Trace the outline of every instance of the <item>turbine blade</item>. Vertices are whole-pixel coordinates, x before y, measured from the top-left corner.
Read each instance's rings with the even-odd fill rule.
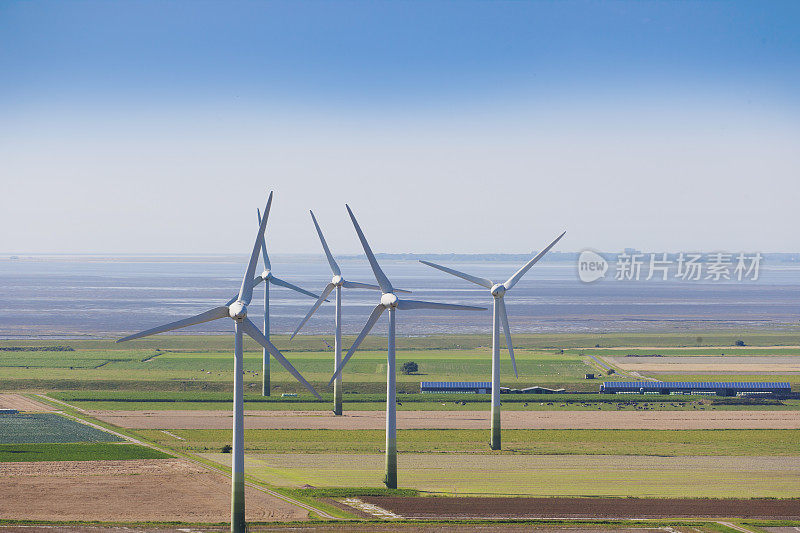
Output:
[[[306,290],[299,287],[274,276],[270,276],[269,281],[274,284],[280,286],[293,290],[297,292],[308,296],[312,298],[318,298],[319,296],[311,292]]]
[[[300,330],[303,326],[310,318],[335,287],[334,283],[329,283],[324,290],[318,299],[291,335],[290,340],[292,340]]]
[[[462,310],[468,310],[477,311],[486,310],[486,307],[478,307],[454,304],[422,301],[414,300],[399,299],[397,308],[401,310],[422,309]]]
[[[263,238],[269,211],[270,210],[273,194],[271,191],[265,209],[265,215],[262,219],[260,224],[259,229],[253,248],[247,270],[243,278],[238,300],[242,301],[245,305],[249,304],[252,298],[253,286],[253,279],[258,258],[260,248]]]
[[[346,364],[358,348],[364,339],[377,322],[381,315],[385,309],[384,305],[378,304],[373,310],[364,327],[348,351],[346,355],[332,377],[328,385],[330,386],[339,375]]]
[[[243,331],[262,346],[291,374],[318,399],[322,401],[322,398],[314,388],[291,364],[281,353],[261,332],[249,318],[245,317],[242,322]]]
[[[372,284],[365,283],[359,282],[355,282],[344,280],[342,286],[346,288],[361,289],[382,290],[379,286]]]
[[[266,270],[271,270],[271,267],[267,252],[266,246],[265,237],[261,239],[261,249],[262,257],[264,264]],[[257,208],[258,221],[260,227],[262,220],[261,216],[260,209]],[[265,217],[269,217],[269,207],[265,212]]]
[[[501,297],[498,301],[499,307],[499,312],[504,332],[504,335],[515,375],[515,377],[518,377],[514,354],[512,341],[508,319],[504,301]]]
[[[172,322],[131,335],[122,338],[115,341],[117,343],[123,342],[181,328],[210,321],[229,316],[228,306],[220,306],[191,317]]]
[[[471,275],[424,260],[420,260],[421,263],[466,280],[481,286],[491,289],[493,285],[493,282],[487,279]]]
[[[343,287],[347,288],[362,289],[381,290],[381,288],[377,285],[360,282],[355,282],[344,280],[342,284]],[[412,294],[412,291],[408,290],[393,288],[394,293]]]
[[[566,231],[560,235],[544,249],[540,252],[520,269],[510,278],[503,284],[506,289],[507,290],[511,289],[527,271],[547,253],[566,233]]]
[[[351,209],[346,205],[347,210],[351,219],[371,267],[381,289],[385,293],[389,293],[393,292],[393,288],[390,282],[380,267],[362,231]]]
[[[253,279],[253,287],[257,286],[259,284],[264,280],[261,276],[258,276]],[[238,300],[238,294],[227,301],[225,305],[229,306],[233,303]]]
[[[324,237],[320,227],[312,211],[310,211],[312,219],[321,242],[325,253],[333,274],[337,276],[341,276],[341,272],[339,267],[332,255]]]

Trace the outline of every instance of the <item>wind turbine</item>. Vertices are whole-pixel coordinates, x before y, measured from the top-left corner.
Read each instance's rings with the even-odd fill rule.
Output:
[[[253,278],[258,259],[259,245],[262,241],[267,219],[265,218],[260,222],[259,230],[239,292],[234,301],[191,317],[146,330],[120,339],[115,342],[123,342],[214,320],[226,317],[233,319],[234,323],[234,392],[233,415],[232,464],[231,533],[243,533],[245,529],[244,470],[243,414],[243,334],[247,334],[262,346],[299,381],[320,400],[322,399],[316,391],[266,337],[247,316],[247,305],[251,302],[254,284]],[[265,210],[268,212],[272,197],[271,193]]]
[[[341,365],[341,322],[342,300],[342,288],[382,290],[379,286],[367,283],[347,281],[343,278],[339,266],[332,255],[319,225],[312,211],[310,211],[311,217],[333,274],[331,281],[325,288],[322,293],[292,334],[290,340],[294,338],[305,324],[335,288],[336,292],[335,331],[335,341],[334,346],[335,360],[334,371]],[[334,415],[342,415],[342,377],[340,373],[334,382]],[[397,292],[409,293],[411,292],[397,289]]]
[[[329,385],[340,375],[344,367],[385,310],[389,310],[389,322],[387,360],[386,438],[386,472],[384,482],[387,488],[397,488],[396,413],[395,337],[396,329],[395,310],[432,309],[469,310],[481,311],[486,308],[452,304],[400,299],[395,294],[395,290],[389,280],[381,269],[352,211],[346,206],[365,253],[382,292],[380,302],[373,310],[364,327],[348,351],[344,359],[330,380]]]
[[[269,289],[269,284],[285,287],[294,291],[316,299],[317,295],[281,279],[276,277],[272,273],[266,247],[265,239],[263,233],[260,242],[261,249],[264,266],[264,271],[257,277],[253,281],[254,287],[264,281],[264,336],[268,341],[270,337]],[[270,391],[271,387],[270,380],[270,363],[268,350],[265,347],[262,352],[262,396],[270,396]],[[268,219],[271,204],[272,192],[264,214],[264,220]],[[262,221],[261,211],[257,209],[259,227]],[[228,305],[232,303],[236,300],[236,296],[233,299],[229,300]]]
[[[516,377],[517,372],[504,297],[505,293],[513,287],[533,265],[541,259],[567,232],[563,232],[543,250],[529,261],[505,282],[500,284],[484,278],[474,276],[427,261],[421,260],[422,263],[489,289],[493,299],[492,371],[491,406],[491,437],[490,446],[494,451],[501,448],[501,429],[499,396],[500,390],[499,370],[500,365],[499,356],[500,347],[499,340],[499,333],[500,323],[502,323],[505,339]]]

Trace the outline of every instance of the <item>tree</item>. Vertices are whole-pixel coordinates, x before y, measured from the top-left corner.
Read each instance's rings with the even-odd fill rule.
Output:
[[[735,345],[740,347],[745,346],[745,344],[743,340],[736,340],[735,343]]]
[[[405,362],[402,366],[402,373],[407,375],[418,372],[418,367],[417,363],[409,361],[410,362]]]

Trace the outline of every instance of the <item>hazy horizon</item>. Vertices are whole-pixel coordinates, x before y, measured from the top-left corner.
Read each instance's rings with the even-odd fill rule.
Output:
[[[560,249],[768,252],[799,249],[795,216],[800,190],[800,69],[800,4],[793,2],[573,2],[404,2],[400,3],[252,2],[207,3],[5,2],[0,5],[0,67],[5,75],[0,91],[0,156],[4,162],[0,222],[6,229],[0,248],[11,253],[248,253],[256,230],[256,207],[263,208],[269,189],[276,192],[266,238],[273,253],[319,253],[319,244],[307,210],[314,209],[335,255],[361,252],[343,205],[349,202],[375,251],[393,253],[520,253],[541,248],[566,229]]]

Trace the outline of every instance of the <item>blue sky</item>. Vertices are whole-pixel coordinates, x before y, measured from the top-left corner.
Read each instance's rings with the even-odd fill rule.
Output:
[[[25,1],[0,3],[0,155],[7,161],[0,223],[11,224],[21,216],[32,220],[5,243],[0,252],[235,252],[248,247],[249,235],[234,238],[216,218],[231,205],[240,205],[248,218],[270,188],[276,189],[276,217],[271,238],[283,252],[317,252],[306,209],[321,210],[341,239],[343,251],[357,250],[342,207],[348,200],[388,251],[527,251],[566,228],[570,234],[561,249],[597,248],[798,250],[792,204],[798,196],[800,59],[800,4],[793,2],[51,2]],[[403,223],[386,212],[415,211]],[[48,213],[66,222],[54,228],[46,223]]]

